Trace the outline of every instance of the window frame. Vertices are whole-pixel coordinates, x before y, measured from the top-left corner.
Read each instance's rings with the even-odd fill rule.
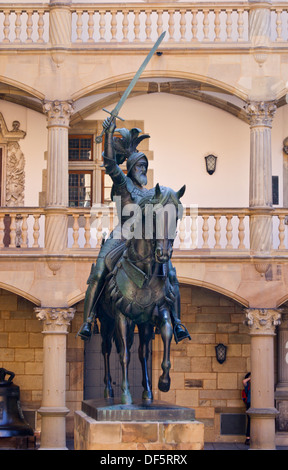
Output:
[[[71,173],[72,174],[87,174],[91,175],[91,179],[90,198],[90,206],[85,207],[83,204],[83,206],[77,205],[74,206],[70,205],[70,196],[68,201],[69,207],[74,208],[84,209],[87,208],[91,208],[93,204],[93,170],[89,169],[84,169],[80,168],[82,169],[69,169],[68,174],[68,180]],[[70,192],[70,190],[69,179],[68,181],[68,188]],[[78,197],[79,195],[79,185],[78,187]],[[79,201],[79,196],[78,198],[78,203]]]
[[[94,161],[94,154],[93,143],[94,139],[93,138],[93,134],[69,134],[68,139],[68,161],[70,162],[74,162],[81,163],[81,164]],[[91,142],[91,157],[88,159],[81,159],[80,157],[80,153],[81,147],[79,144],[79,158],[77,159],[73,158],[73,159],[69,157],[70,141],[70,139],[77,139],[80,141],[83,139],[89,139]]]

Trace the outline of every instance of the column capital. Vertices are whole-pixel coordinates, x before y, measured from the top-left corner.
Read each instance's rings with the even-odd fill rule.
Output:
[[[250,125],[251,127],[262,126],[268,127],[272,128],[272,121],[274,117],[277,108],[275,100],[271,101],[252,101],[248,102],[246,109],[247,115],[249,119]]]
[[[246,308],[245,311],[246,317],[245,324],[249,327],[251,335],[275,335],[275,327],[281,323],[281,309],[263,308]]]
[[[66,127],[68,128],[70,120],[71,115],[73,114],[74,108],[72,100],[63,101],[57,100],[50,101],[48,100],[43,102],[43,110],[47,117],[48,121],[48,127],[54,126],[59,127]]]
[[[66,334],[68,327],[74,316],[76,310],[73,308],[64,308],[42,307],[33,309],[36,313],[37,318],[43,322],[43,333],[51,333]]]

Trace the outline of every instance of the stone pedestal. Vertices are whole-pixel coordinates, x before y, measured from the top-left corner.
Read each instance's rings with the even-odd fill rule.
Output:
[[[204,424],[194,420],[194,410],[161,402],[156,402],[149,406],[137,405],[109,405],[103,401],[89,400],[82,403],[82,411],[75,411],[74,440],[75,450],[170,450],[203,450],[204,444]]]

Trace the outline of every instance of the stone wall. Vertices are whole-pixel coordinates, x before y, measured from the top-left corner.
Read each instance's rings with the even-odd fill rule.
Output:
[[[171,371],[171,390],[167,393],[158,393],[155,389],[154,394],[159,399],[194,408],[196,419],[205,423],[205,442],[219,440],[243,440],[243,436],[220,436],[220,413],[246,413],[241,398],[242,381],[245,375],[250,369],[250,339],[247,327],[243,324],[244,316],[241,306],[221,295],[203,288],[182,286],[181,290],[182,312],[182,320],[189,330],[192,340],[185,340],[177,345],[173,341],[171,357],[172,366]],[[153,355],[153,361],[154,373],[152,381],[156,387],[160,373],[161,355],[161,337],[156,336]],[[215,347],[219,343],[223,343],[228,347],[226,360],[222,365],[216,360]]]
[[[160,337],[156,335],[153,345],[153,380],[154,398],[194,408],[197,420],[205,423],[205,441],[226,440],[243,440],[243,436],[220,436],[220,413],[244,413],[245,409],[241,400],[242,378],[250,368],[250,339],[247,328],[243,323],[244,317],[241,306],[221,295],[203,288],[192,286],[181,286],[182,320],[188,328],[192,338],[176,345],[173,340],[171,354],[171,390],[166,394],[158,391],[157,386],[160,371],[162,346]],[[0,289],[0,366],[16,373],[14,383],[20,386],[22,407],[36,410],[41,406],[42,390],[42,349],[43,339],[41,323],[36,317],[32,303],[13,293]],[[84,342],[75,336],[82,322],[83,316],[83,300],[74,306],[77,310],[67,338],[67,369],[66,386],[67,390],[66,401],[70,412],[67,418],[67,434],[73,435],[74,410],[80,410],[83,392]],[[226,361],[222,364],[217,363],[214,346],[219,343],[223,343],[228,347]]]

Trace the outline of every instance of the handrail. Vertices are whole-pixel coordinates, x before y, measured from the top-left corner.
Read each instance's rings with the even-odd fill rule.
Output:
[[[165,29],[167,34],[162,44],[162,48],[198,48],[215,47],[236,48],[240,51],[246,47],[251,47],[248,14],[256,5],[240,1],[236,2],[224,2],[174,3],[76,3],[55,5],[47,3],[0,3],[0,49],[17,47],[18,49],[55,47],[59,46],[81,51],[84,47],[96,46],[112,48],[116,45],[126,48],[131,46],[136,47],[148,45]],[[270,11],[271,25],[271,34],[270,41],[274,48],[282,43],[286,43],[288,38],[288,27],[287,23],[288,7],[286,3],[276,2],[265,7]]]

